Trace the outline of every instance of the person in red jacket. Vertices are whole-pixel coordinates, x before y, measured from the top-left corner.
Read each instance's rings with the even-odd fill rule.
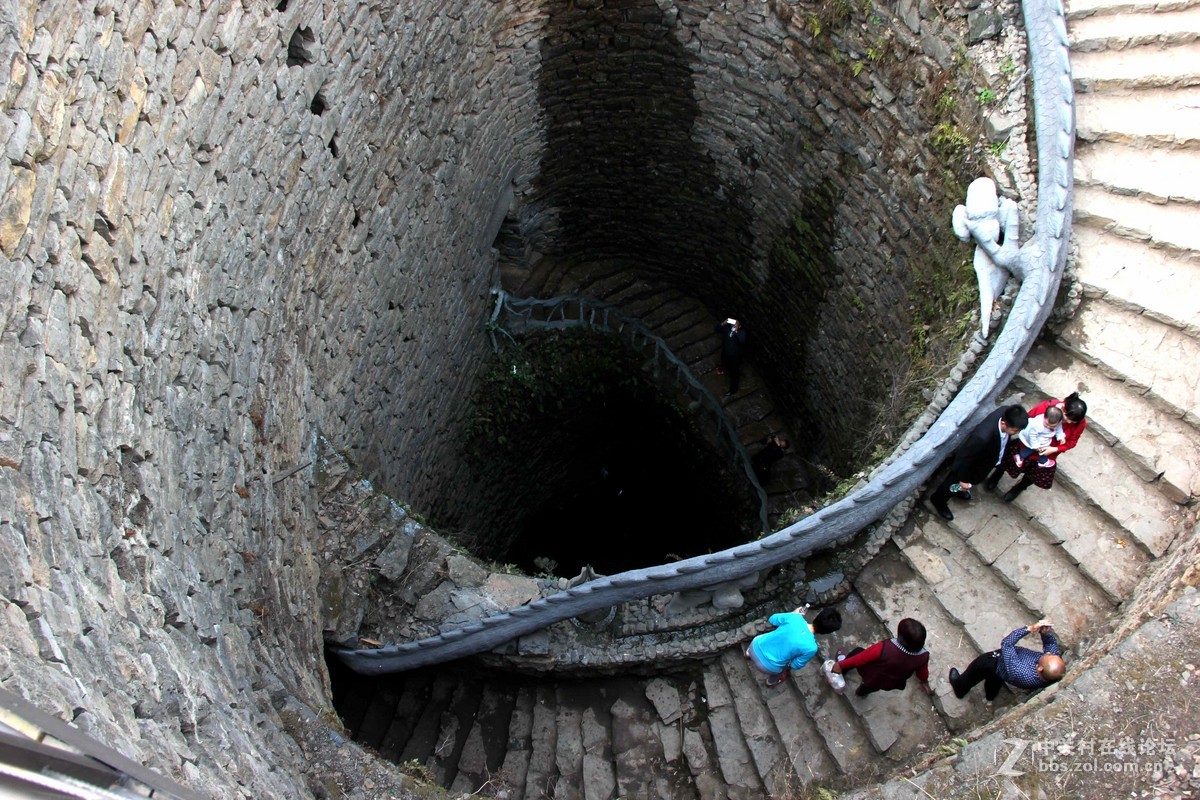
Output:
[[[1031,484],[1047,490],[1052,487],[1057,466],[1057,457],[1075,447],[1086,426],[1087,405],[1076,391],[1063,400],[1051,398],[1036,405],[1027,412],[1031,418],[1042,415],[1051,407],[1060,408],[1064,414],[1062,425],[1064,441],[1045,446],[1038,450],[1039,455],[1048,457],[1048,464],[1042,466],[1041,459],[1027,459],[1019,467],[1015,460],[1021,444],[1014,438],[1010,439],[1001,462],[986,479],[984,486],[989,491],[995,490],[1002,473],[1006,471],[1011,477],[1020,479],[1003,495],[1003,502],[1011,502]]]
[[[923,690],[928,694],[932,691],[928,682],[929,674],[928,669],[929,653],[924,648],[926,630],[922,623],[912,618],[904,618],[898,625],[896,637],[876,643],[868,648],[854,648],[843,658],[839,651],[839,662],[832,667],[832,672],[841,673],[856,669],[861,678],[861,684],[855,694],[862,697],[881,690],[886,691],[904,689],[909,677],[915,674]]]

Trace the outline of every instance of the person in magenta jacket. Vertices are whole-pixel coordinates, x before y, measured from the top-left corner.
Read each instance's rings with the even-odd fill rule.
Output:
[[[839,661],[832,668],[832,672],[839,673],[856,670],[861,678],[861,683],[855,694],[861,697],[880,690],[887,691],[904,689],[909,677],[915,674],[922,688],[927,694],[931,692],[928,669],[929,653],[924,647],[926,631],[922,623],[912,618],[904,618],[898,625],[896,637],[876,643],[868,648],[854,648],[843,659],[839,651]]]
[[[816,654],[818,650],[814,634],[829,634],[841,628],[841,617],[836,609],[826,608],[821,610],[810,625],[804,617],[802,608],[797,608],[794,612],[774,614],[768,620],[776,629],[755,637],[744,651],[744,655],[757,670],[768,675],[767,686],[776,686],[788,677],[789,669],[799,669],[806,665]]]

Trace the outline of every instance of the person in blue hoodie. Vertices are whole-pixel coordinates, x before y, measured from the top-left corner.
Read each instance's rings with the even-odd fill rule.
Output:
[[[776,686],[788,677],[790,669],[800,669],[814,657],[818,650],[815,634],[829,634],[841,629],[841,618],[839,612],[832,608],[822,609],[810,624],[803,615],[803,608],[797,608],[794,612],[774,614],[768,620],[776,629],[755,637],[744,651],[744,655],[757,670],[767,675],[767,686]]]

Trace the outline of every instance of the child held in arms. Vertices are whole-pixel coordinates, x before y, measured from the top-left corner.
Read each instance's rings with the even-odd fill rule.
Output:
[[[1066,441],[1062,426],[1063,412],[1059,407],[1050,406],[1043,415],[1030,417],[1028,426],[1019,434],[1021,448],[1014,458],[1014,463],[1019,470],[1026,460],[1037,453],[1040,457],[1037,466],[1048,467],[1053,463],[1048,455],[1041,454],[1041,450],[1054,445],[1056,440],[1060,444]]]

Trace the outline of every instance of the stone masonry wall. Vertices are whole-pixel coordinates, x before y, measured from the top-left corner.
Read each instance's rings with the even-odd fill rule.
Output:
[[[876,415],[889,412],[892,393],[911,367],[912,328],[925,322],[913,311],[937,285],[971,280],[946,220],[971,174],[962,159],[939,152],[932,142],[941,92],[959,97],[965,9],[883,4],[744,0],[680,2],[649,0],[549,2],[538,92],[546,112],[547,156],[528,195],[522,230],[547,267],[586,273],[619,264],[671,282],[704,300],[715,318],[734,315],[746,321],[756,360],[775,395],[806,431],[824,432],[827,455],[845,461]]]
[[[306,797],[296,747],[276,713],[289,694],[316,708],[326,703],[315,555],[320,534],[311,465],[318,431],[349,451],[379,486],[420,508],[454,470],[453,427],[488,351],[483,329],[494,279],[491,247],[515,184],[529,214],[562,225],[566,201],[539,182],[580,121],[551,115],[537,71],[555,57],[555,38],[542,36],[555,15],[606,8],[672,37],[658,72],[675,87],[672,140],[686,145],[665,176],[697,172],[649,218],[663,230],[680,230],[643,268],[701,288],[710,304],[757,320],[764,362],[782,376],[787,357],[828,344],[829,358],[804,365],[822,399],[856,385],[836,372],[855,357],[833,353],[846,332],[891,354],[905,325],[901,285],[881,277],[908,269],[933,237],[929,210],[909,201],[926,196],[917,172],[932,165],[920,137],[902,138],[904,91],[855,74],[768,3],[647,3],[640,0],[360,3],[343,0],[127,0],[0,0],[0,585],[0,683],[191,787],[218,797]],[[793,312],[793,283],[773,278],[770,254],[776,237],[806,213],[829,239],[831,317],[805,321],[808,345],[764,321]],[[569,169],[548,174],[585,200],[588,185]],[[646,187],[644,168],[625,187]]]
[[[320,428],[370,466],[384,485],[415,501],[438,478],[440,442],[484,352],[495,206],[513,175],[532,169],[539,146],[527,43],[537,32],[537,16],[519,2],[380,5],[314,0],[218,0],[202,3],[2,0],[0,15],[0,437],[0,681],[132,756],[214,797],[308,797],[295,766],[301,757],[273,710],[289,693],[318,708],[326,697],[316,586],[312,444]]]

